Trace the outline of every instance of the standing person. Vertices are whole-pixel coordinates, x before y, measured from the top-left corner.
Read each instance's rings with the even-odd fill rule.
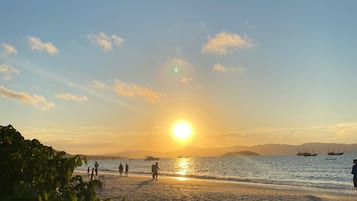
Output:
[[[157,182],[158,178],[158,170],[160,169],[158,165],[158,162],[156,162],[153,167],[153,177]]]
[[[123,170],[123,166],[120,162],[119,169],[120,176],[122,176]]]
[[[129,167],[127,163],[125,165],[125,176],[128,176]]]
[[[94,172],[94,168],[92,168],[91,177],[90,176],[90,181],[93,181]]]
[[[352,172],[351,173],[355,176],[353,177],[354,187],[357,188],[357,159],[354,159],[353,162],[354,164],[352,168]]]
[[[155,164],[152,164],[151,168],[152,176],[153,181],[155,178],[154,170],[155,168]]]
[[[87,172],[88,178],[90,174],[90,168],[88,166]]]
[[[95,161],[95,171],[96,177],[98,174],[98,167],[99,165],[97,161]]]

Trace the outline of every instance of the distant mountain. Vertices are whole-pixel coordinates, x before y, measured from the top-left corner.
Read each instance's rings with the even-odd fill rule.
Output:
[[[92,160],[107,159],[122,159],[124,158],[118,155],[86,155],[86,157],[88,160]]]
[[[163,153],[161,152],[149,150],[135,150],[131,151],[128,151],[116,153],[111,153],[107,155],[115,155],[120,156],[124,158],[145,158],[145,156],[150,155],[157,157],[163,157]]]
[[[357,153],[357,144],[349,144],[327,143],[306,143],[301,145],[274,144],[267,144],[251,146],[240,146],[242,145],[227,147],[221,147],[203,148],[190,146],[179,149],[172,151],[167,152],[163,152],[148,150],[141,150],[122,152],[109,155],[115,155],[123,157],[136,158],[143,158],[147,155],[151,155],[156,157],[165,158],[175,158],[179,156],[203,157],[208,156],[206,157],[219,156],[231,152],[235,152],[246,151],[258,153],[261,155],[296,155],[296,153],[306,151],[312,152],[324,155],[331,151],[338,151],[346,153]]]
[[[228,152],[222,155],[221,156],[221,157],[234,156],[255,156],[259,155],[258,153],[249,151],[238,151],[234,152]]]

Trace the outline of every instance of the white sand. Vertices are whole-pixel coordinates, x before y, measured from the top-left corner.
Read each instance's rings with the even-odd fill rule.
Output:
[[[272,185],[268,185],[245,183],[212,181],[210,180],[189,179],[183,180],[178,178],[168,177],[160,177],[157,182],[152,180],[150,176],[132,175],[128,177],[113,175],[102,175],[104,178],[104,189],[97,189],[97,195],[101,198],[111,198],[112,201],[120,201],[124,198],[127,201],[160,201],[164,200],[173,201],[234,201],[238,200],[255,201],[261,200],[286,201],[298,200],[299,201],[308,201],[333,200],[338,201],[351,200],[357,200],[357,190],[347,190],[339,192],[334,192],[326,190],[314,189],[309,189]]]

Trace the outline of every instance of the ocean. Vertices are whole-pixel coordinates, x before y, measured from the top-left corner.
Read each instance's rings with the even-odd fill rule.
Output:
[[[172,176],[182,178],[193,178],[235,182],[247,182],[265,184],[271,184],[289,186],[310,187],[335,190],[348,190],[353,189],[351,169],[353,164],[352,159],[357,158],[357,154],[347,154],[340,156],[330,156],[321,154],[313,157],[295,156],[247,156],[225,157],[208,157],[170,158],[163,158],[158,161],[160,169],[159,175]],[[129,174],[151,175],[151,165],[156,161],[146,161],[143,159],[115,159],[111,160],[107,159],[104,160],[96,160],[99,164],[99,173],[114,174],[119,174],[118,171],[119,162],[123,164],[128,163],[129,167]],[[88,160],[87,164],[77,168],[77,171],[86,172],[88,167],[94,167],[94,160]]]

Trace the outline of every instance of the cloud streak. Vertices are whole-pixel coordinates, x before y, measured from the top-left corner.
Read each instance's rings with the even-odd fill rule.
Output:
[[[3,50],[0,52],[0,56],[7,56],[13,54],[15,54],[16,56],[17,52],[16,48],[9,44],[3,44],[2,47]]]
[[[30,104],[36,108],[37,108],[44,111],[51,110],[49,109],[55,108],[55,104],[46,100],[43,96],[34,94],[33,95],[29,95],[28,93],[23,92],[19,92],[13,91],[1,85],[0,86],[0,96],[6,97],[11,99],[15,99],[15,100]]]
[[[0,64],[0,75],[1,79],[6,80],[11,80],[14,75],[18,75],[20,74],[19,71],[12,66],[7,64]]]
[[[222,73],[238,73],[246,71],[246,68],[241,66],[234,66],[226,67],[219,63],[218,63],[214,65],[213,68],[214,71]]]
[[[201,52],[205,54],[209,54],[224,55],[233,51],[238,48],[249,48],[253,46],[249,41],[237,34],[224,32],[220,32],[222,33],[219,33],[213,37],[208,39],[208,41],[204,45],[201,50]]]
[[[153,103],[159,101],[165,94],[146,87],[145,87],[130,83],[126,83],[122,81],[116,79],[112,87],[100,81],[94,80],[93,81],[93,87],[97,89],[108,89],[114,92],[115,94],[126,97],[141,98],[148,102],[152,102]]]
[[[28,44],[31,48],[31,49],[36,51],[45,52],[52,56],[58,53],[59,52],[58,50],[52,43],[48,42],[43,42],[38,38],[31,36],[29,37],[28,38]]]
[[[61,94],[57,94],[56,97],[59,99],[61,99],[69,101],[83,102],[88,101],[88,100],[87,96],[81,96],[68,93],[59,93]]]
[[[101,47],[103,52],[107,52],[112,50],[113,46],[120,46],[125,40],[119,36],[114,34],[110,36],[103,32],[101,32],[96,35],[97,34],[89,34],[87,37],[91,42]]]
[[[140,97],[145,99],[146,101],[151,102],[157,102],[163,95],[162,93],[155,91],[151,89],[134,84],[126,83],[119,80],[116,80],[114,86],[114,92],[120,95],[130,97]]]

